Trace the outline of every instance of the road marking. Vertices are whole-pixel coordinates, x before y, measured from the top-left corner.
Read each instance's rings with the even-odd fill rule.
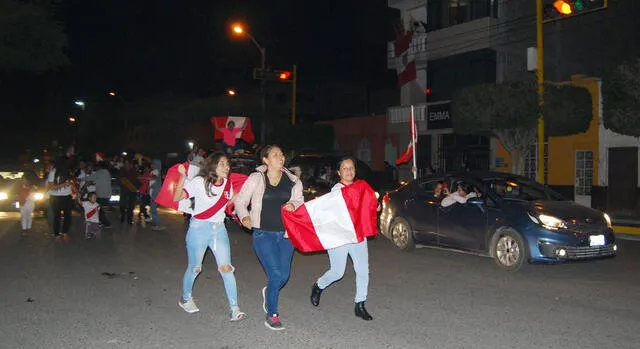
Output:
[[[634,235],[640,235],[640,227],[622,226],[617,226],[615,225],[612,227],[615,233],[629,234]]]

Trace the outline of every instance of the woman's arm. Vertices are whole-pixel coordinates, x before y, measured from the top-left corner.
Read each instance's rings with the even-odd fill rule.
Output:
[[[303,188],[301,180],[297,180],[292,188],[292,192],[291,197],[289,201],[285,206],[284,208],[290,211],[293,211],[304,204]]]
[[[235,197],[235,207],[238,217],[243,223],[245,226],[250,225],[250,215],[248,209],[253,193],[257,184],[257,180],[261,180],[261,174],[253,173],[247,179],[243,185],[239,193]],[[249,219],[248,220],[247,224],[245,224],[245,218]]]
[[[180,177],[177,184],[174,192],[173,199],[176,202],[186,198],[186,195],[183,190],[184,183],[186,176],[186,169],[183,164],[179,165],[178,170]]]

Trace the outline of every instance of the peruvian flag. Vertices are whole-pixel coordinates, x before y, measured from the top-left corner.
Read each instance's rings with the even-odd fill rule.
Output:
[[[412,160],[415,150],[414,148],[417,143],[417,132],[415,123],[414,112],[414,108],[415,107],[411,106],[410,113],[410,118],[409,122],[410,132],[411,139],[406,149],[402,155],[396,159],[396,165],[399,165],[407,163]]]
[[[190,199],[185,199],[178,202],[173,201],[174,192],[180,177],[178,170],[179,164],[177,164],[168,169],[167,173],[157,197],[156,196],[155,202],[162,206],[182,212],[191,213],[190,205],[191,206]],[[238,193],[241,189],[248,176],[236,173],[231,173],[229,176],[234,193]],[[187,171],[187,179],[192,179],[197,176],[200,170],[198,166],[186,162],[181,164],[184,165]],[[233,211],[233,204],[231,203],[227,205],[226,212],[231,215]]]
[[[226,128],[230,121],[233,121],[235,125],[234,128],[238,128],[242,129],[244,127],[243,131],[236,136],[236,139],[243,139],[246,143],[250,144],[255,141],[255,136],[252,129],[251,123],[251,119],[247,117],[227,116],[222,117],[212,117],[210,120],[213,126],[215,122],[215,124],[220,128]],[[214,127],[214,139],[218,140],[223,138],[223,134]]]
[[[302,252],[309,252],[325,250],[363,241],[367,237],[377,235],[377,199],[374,191],[366,181],[359,180],[354,183],[339,190],[334,190],[322,196],[305,203],[293,212],[282,210],[282,219],[289,238],[294,246]]]
[[[398,86],[401,87],[406,84],[417,79],[416,64],[414,59],[414,55],[410,53],[410,49],[412,41],[412,32],[406,30],[404,28],[397,30],[394,50],[397,60]]]
[[[97,152],[95,155],[95,161],[97,162],[101,162],[106,161],[106,155],[102,152]]]

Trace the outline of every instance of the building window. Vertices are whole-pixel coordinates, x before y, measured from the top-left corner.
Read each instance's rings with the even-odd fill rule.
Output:
[[[533,180],[537,180],[538,158],[537,141],[529,149],[524,159],[524,176],[529,178]],[[544,147],[544,181],[546,184],[548,177],[548,144],[549,143],[545,142]]]
[[[576,157],[575,190],[575,196],[590,196],[593,180],[593,151],[589,150],[576,150]]]
[[[360,141],[358,145],[357,154],[357,158],[362,161],[370,165],[371,163],[371,144],[369,140],[365,138]]]
[[[498,0],[429,0],[427,13],[428,17],[427,26],[428,31],[440,29],[486,17],[497,17],[498,5]]]

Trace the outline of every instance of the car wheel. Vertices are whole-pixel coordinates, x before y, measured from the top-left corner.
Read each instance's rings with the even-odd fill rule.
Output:
[[[502,229],[495,233],[492,240],[491,253],[492,256],[497,265],[502,269],[508,271],[517,271],[527,265],[529,260],[527,247],[521,235],[516,231],[509,229]]]
[[[405,219],[401,218],[396,218],[393,222],[390,232],[390,236],[391,240],[400,250],[405,251],[410,251],[414,249],[415,245],[413,237],[413,233],[412,229],[410,225]]]

